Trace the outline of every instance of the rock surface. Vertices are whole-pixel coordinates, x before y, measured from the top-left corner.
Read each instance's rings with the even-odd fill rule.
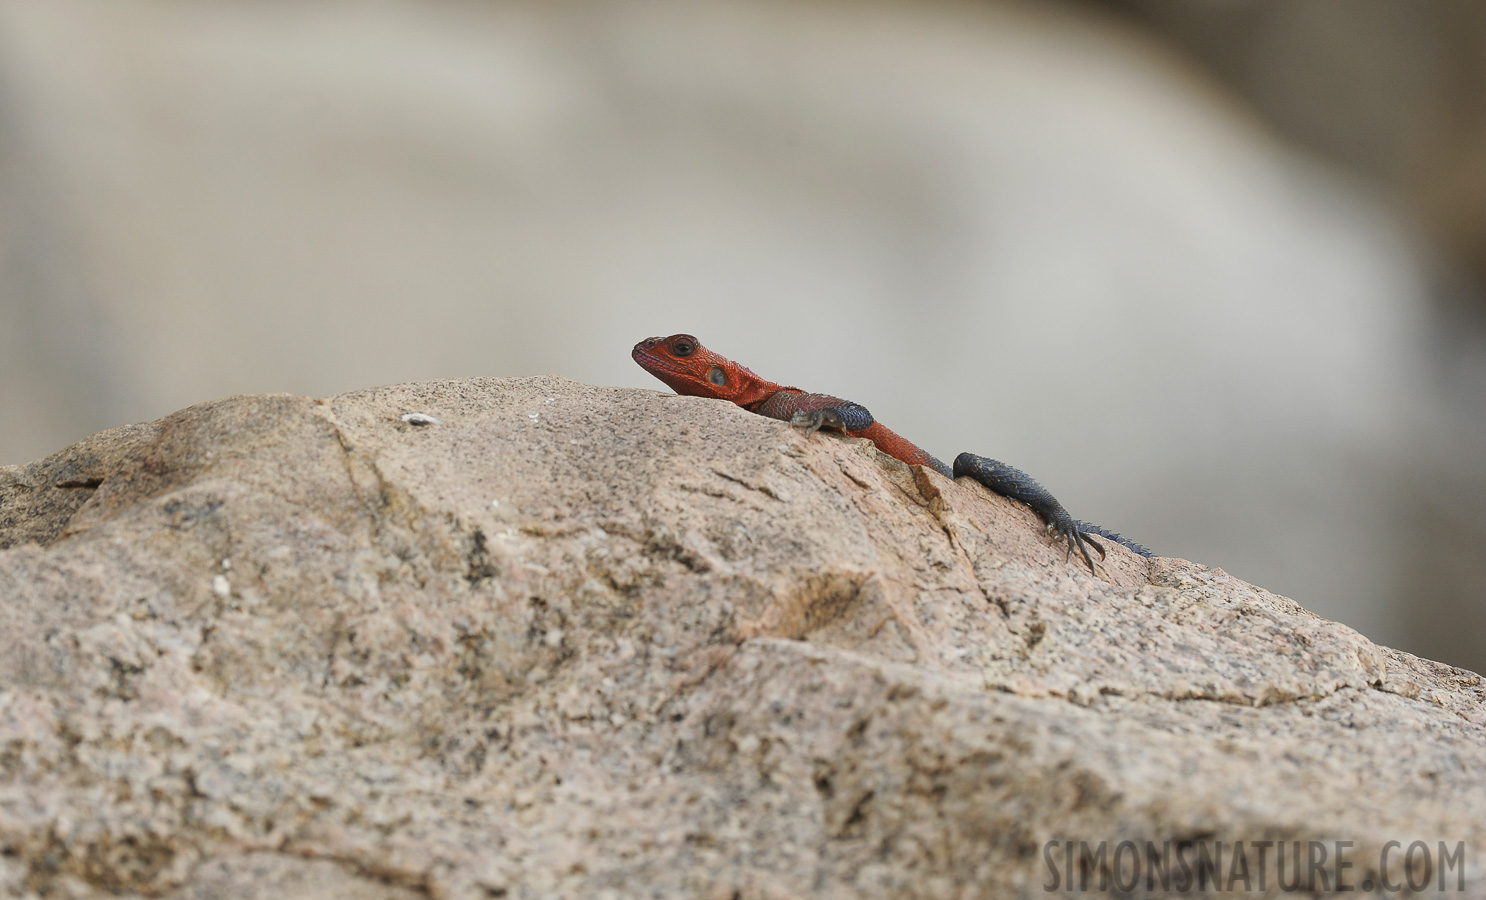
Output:
[[[804,434],[722,403],[538,377],[399,385],[317,400],[284,395],[239,397],[190,408],[158,422],[104,432],[38,463],[0,470],[0,883],[5,896],[322,897],[1004,897],[1044,895],[1047,841],[1350,840],[1358,884],[1387,841],[1464,841],[1467,890],[1486,894],[1486,709],[1480,677],[1384,648],[1285,599],[1183,559],[1143,560],[1115,546],[1099,580],[1063,558],[1028,510],[980,489],[902,466],[860,441]]]

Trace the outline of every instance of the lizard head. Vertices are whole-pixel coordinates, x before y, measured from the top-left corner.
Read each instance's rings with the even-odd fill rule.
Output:
[[[746,368],[704,348],[694,336],[687,334],[677,334],[667,337],[654,337],[643,340],[634,346],[632,356],[639,365],[669,386],[679,394],[726,400],[743,405],[760,400],[777,390],[778,386],[764,380]]]

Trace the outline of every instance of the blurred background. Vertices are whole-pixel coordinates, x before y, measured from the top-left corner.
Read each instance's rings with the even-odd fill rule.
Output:
[[[590,383],[664,389],[628,359],[636,339],[685,331],[772,379],[851,398],[944,459],[969,449],[1030,470],[1080,516],[1120,530],[1163,553],[1217,565],[1391,645],[1479,671],[1486,666],[1486,110],[1486,7],[1469,0],[1140,0],[929,3],[843,0],[517,3],[391,0],[0,0],[0,464],[26,463],[93,432],[237,392],[326,394],[374,384],[461,376],[553,373]]]

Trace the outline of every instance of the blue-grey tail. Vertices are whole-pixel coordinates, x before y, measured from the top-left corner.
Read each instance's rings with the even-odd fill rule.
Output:
[[[1150,558],[1155,557],[1155,553],[1142,545],[1102,526],[1080,521],[1077,525],[1082,532],[1096,534],[1116,542],[1128,548],[1143,557]]]

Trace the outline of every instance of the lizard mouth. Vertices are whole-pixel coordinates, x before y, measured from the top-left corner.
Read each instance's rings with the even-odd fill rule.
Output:
[[[652,337],[637,343],[632,350],[632,358],[644,369],[678,394],[719,398],[719,394],[710,385],[700,384],[693,370],[695,359],[689,361],[674,358],[664,347],[668,338]]]
[[[643,367],[650,369],[661,369],[671,373],[682,374],[685,370],[666,354],[656,352],[655,348],[664,342],[665,338],[659,337],[651,337],[637,343],[632,350],[632,358]]]

